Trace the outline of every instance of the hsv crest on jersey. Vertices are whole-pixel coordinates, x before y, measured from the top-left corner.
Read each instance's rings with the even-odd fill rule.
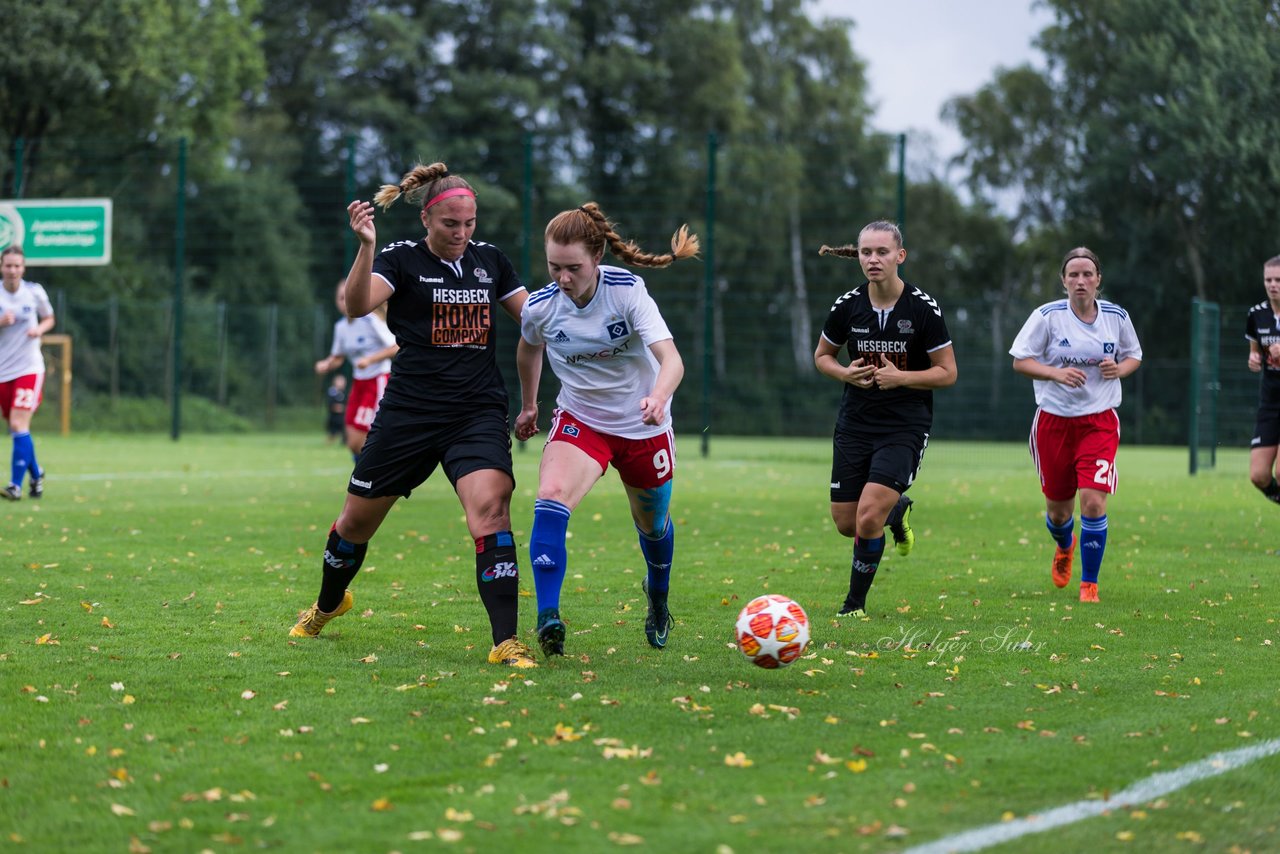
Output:
[[[625,319],[607,324],[606,329],[611,339],[615,339],[627,337],[630,333],[629,327]]]
[[[1111,355],[1115,354],[1116,344],[1113,342],[1104,342],[1103,346],[1103,350],[1104,354]]]
[[[567,435],[575,437],[579,436],[580,432],[579,428],[574,425],[566,425],[562,428],[562,432]]]

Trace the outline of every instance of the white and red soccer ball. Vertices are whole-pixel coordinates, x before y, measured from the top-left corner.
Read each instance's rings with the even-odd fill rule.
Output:
[[[803,608],[794,600],[778,594],[766,594],[751,600],[741,611],[736,622],[736,639],[739,650],[755,665],[768,669],[785,667],[801,656],[810,641],[809,619]]]

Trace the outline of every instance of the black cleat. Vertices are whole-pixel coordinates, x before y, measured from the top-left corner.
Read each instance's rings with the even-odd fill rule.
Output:
[[[566,635],[566,628],[560,616],[557,608],[546,608],[538,613],[536,632],[539,644],[545,657],[564,656],[564,643]]]

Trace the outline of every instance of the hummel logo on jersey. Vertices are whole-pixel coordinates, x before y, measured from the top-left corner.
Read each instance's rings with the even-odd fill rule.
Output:
[[[565,343],[571,341],[570,337],[565,334],[561,329],[555,335],[552,340],[558,343]]]
[[[629,326],[625,320],[620,320],[607,324],[606,330],[612,340],[626,337],[630,334]]]
[[[533,559],[533,565],[536,567],[555,567],[555,562],[551,557],[545,554],[543,554]]]
[[[443,277],[427,277],[419,275],[419,282],[429,284],[443,284],[444,281]]]
[[[358,487],[368,489],[372,487],[371,481],[366,481],[358,480],[353,476],[350,480],[351,484]]]
[[[1059,343],[1058,341],[1058,346],[1063,347],[1071,347],[1069,340],[1067,338],[1063,338]]]

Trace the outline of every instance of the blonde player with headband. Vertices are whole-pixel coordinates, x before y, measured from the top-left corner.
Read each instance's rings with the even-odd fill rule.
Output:
[[[349,585],[360,570],[371,539],[397,499],[423,483],[440,466],[457,493],[475,549],[477,587],[490,619],[493,643],[488,662],[521,668],[537,666],[527,647],[517,639],[519,575],[508,505],[514,488],[506,388],[496,361],[498,308],[518,321],[528,294],[507,257],[497,247],[472,239],[477,220],[476,194],[465,179],[449,173],[444,163],[416,166],[396,185],[384,185],[373,200],[385,209],[401,196],[418,205],[426,238],[393,242],[377,253],[373,204],[354,200],[346,210],[360,245],[345,287],[346,311],[349,317],[362,317],[386,303],[388,325],[400,346],[378,410],[348,486],[345,505],[328,534],[319,596],[289,633],[294,637],[315,637],[329,621],[353,607]]]

